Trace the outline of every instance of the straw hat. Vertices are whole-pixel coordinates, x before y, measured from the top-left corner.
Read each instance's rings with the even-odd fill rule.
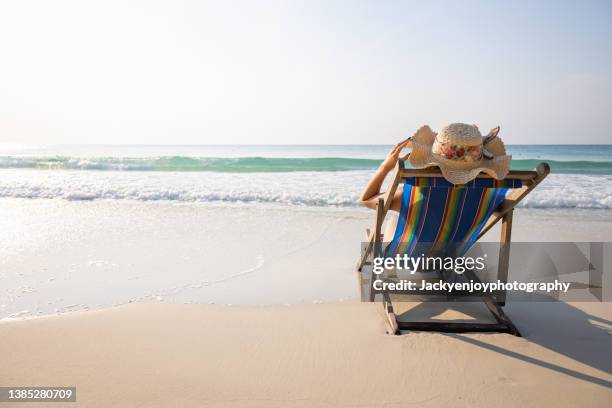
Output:
[[[444,177],[453,184],[464,184],[477,177],[480,172],[484,172],[497,179],[503,179],[509,171],[511,156],[506,155],[504,144],[497,135],[500,129],[499,127],[492,129],[487,136],[483,137],[477,126],[460,123],[453,123],[443,128],[437,135],[427,126],[422,127],[412,136],[412,151],[409,157],[409,161],[414,168],[424,168],[435,165],[439,167]]]

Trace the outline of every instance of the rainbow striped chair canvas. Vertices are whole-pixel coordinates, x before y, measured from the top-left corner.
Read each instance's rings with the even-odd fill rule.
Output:
[[[445,180],[438,169],[432,168],[420,170],[406,169],[400,161],[386,193],[378,202],[374,229],[367,234],[367,241],[358,263],[360,273],[365,265],[371,265],[374,257],[393,257],[397,255],[458,257],[462,256],[487,232],[498,222],[502,221],[498,266],[498,279],[507,282],[513,208],[549,174],[549,166],[543,162],[533,171],[511,171],[505,180],[496,180],[484,174],[465,185],[454,185]],[[498,331],[521,335],[502,309],[506,301],[503,295],[496,298],[483,294],[478,294],[495,319],[495,323],[415,322],[399,322],[395,315],[390,297],[393,291],[377,291],[372,285],[376,278],[372,270],[366,285],[361,284],[362,296],[371,301],[380,296],[384,306],[391,333],[397,334],[402,330],[424,330],[457,332],[480,331]],[[391,240],[385,244],[381,238],[381,228],[393,197],[399,185],[403,185],[401,207],[395,232]],[[471,271],[466,271],[464,276],[478,282],[478,277]],[[410,294],[419,294],[418,290]],[[368,291],[365,295],[364,288]]]

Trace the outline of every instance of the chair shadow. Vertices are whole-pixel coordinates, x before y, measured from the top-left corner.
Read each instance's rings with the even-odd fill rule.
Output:
[[[565,302],[540,299],[536,302],[509,302],[504,310],[522,334],[524,339],[608,374],[612,374],[612,321],[589,314]],[[446,335],[470,344],[477,346],[579,379],[610,388],[612,388],[612,381],[586,374],[496,346],[469,336],[445,332]],[[474,302],[457,302],[449,309],[448,303],[432,302],[424,302],[397,316],[398,320],[421,321],[441,321],[433,319],[447,309],[460,310],[465,314],[474,318],[480,318],[481,316],[462,310],[461,304],[470,304]]]

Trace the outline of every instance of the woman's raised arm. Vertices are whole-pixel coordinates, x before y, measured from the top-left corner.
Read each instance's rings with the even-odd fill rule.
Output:
[[[381,196],[380,189],[388,173],[394,169],[398,160],[406,160],[410,153],[400,157],[401,151],[409,144],[410,137],[394,146],[369,182],[363,191],[359,199],[360,204],[368,208],[375,209],[377,204],[378,198]],[[397,210],[399,207],[399,202],[395,206],[395,196],[391,208]]]

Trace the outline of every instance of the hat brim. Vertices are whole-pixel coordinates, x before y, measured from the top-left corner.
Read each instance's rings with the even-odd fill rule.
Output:
[[[453,168],[441,158],[431,152],[431,145],[428,140],[423,142],[414,139],[412,146],[412,150],[409,157],[409,161],[412,167],[419,169],[434,166],[439,167],[445,179],[454,184],[464,184],[476,178],[482,172],[487,174],[496,179],[503,179],[508,173],[512,156],[508,155],[497,156],[491,159],[483,159],[472,168]]]

